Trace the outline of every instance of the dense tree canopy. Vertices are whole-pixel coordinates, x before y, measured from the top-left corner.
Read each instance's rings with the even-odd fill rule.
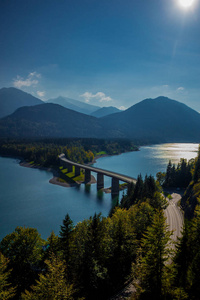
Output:
[[[117,154],[127,151],[134,151],[139,149],[131,141],[127,140],[110,140],[88,139],[71,139],[47,139],[31,140],[23,139],[25,140],[0,139],[0,155],[13,156],[22,158],[30,162],[46,167],[59,165],[58,160],[58,154],[64,153],[69,160],[80,163],[86,163],[91,162],[94,158],[94,156],[104,154],[110,155]]]
[[[3,255],[9,259],[8,267],[12,269],[11,276],[13,285],[17,286],[17,290],[18,294],[26,288],[28,288],[34,281],[37,276],[38,270],[40,270],[41,263],[42,257],[42,246],[45,242],[38,233],[36,229],[23,227],[17,227],[14,232],[4,237],[0,244],[0,251]]]
[[[165,173],[159,172],[157,174],[157,179],[161,186],[165,187],[171,187],[186,188],[189,184],[192,179],[192,177],[194,166],[194,159],[192,159],[187,162],[187,160],[182,158],[180,161],[177,165],[177,167],[174,163],[173,166],[170,160],[169,162]]]

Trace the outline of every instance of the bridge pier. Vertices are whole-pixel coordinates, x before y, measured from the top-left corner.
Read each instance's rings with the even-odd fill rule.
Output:
[[[97,190],[104,188],[104,178],[103,174],[99,173],[97,173]]]
[[[75,167],[75,176],[79,176],[80,174],[80,169],[84,169],[85,171],[85,181],[86,183],[90,181],[91,179],[91,172],[93,172],[97,173],[97,190],[104,188],[104,175],[112,178],[111,191],[112,195],[114,196],[119,195],[119,180],[125,182],[129,184],[137,182],[135,181],[137,180],[131,177],[120,174],[113,172],[96,168],[90,166],[86,166],[82,164],[76,163],[67,159],[66,159],[64,154],[60,154],[59,156],[62,166],[68,169],[68,172],[72,172]],[[86,167],[87,169],[84,168]]]
[[[91,181],[91,171],[87,169],[85,169],[85,182],[87,182]]]
[[[68,170],[68,163],[63,162],[65,163],[62,164],[63,168],[67,168]]]
[[[75,177],[80,175],[80,167],[76,166],[75,167]]]
[[[67,165],[68,173],[73,171],[73,167],[71,163],[70,165],[69,162]]]
[[[118,195],[119,193],[119,179],[117,179],[113,177],[112,178],[112,184],[111,191],[112,195]]]

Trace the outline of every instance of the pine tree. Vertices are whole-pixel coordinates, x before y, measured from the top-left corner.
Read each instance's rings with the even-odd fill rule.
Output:
[[[152,197],[153,199],[154,194],[156,191],[157,190],[156,183],[153,176],[151,175],[147,176],[147,174],[145,177],[143,191],[143,197],[151,199]]]
[[[68,284],[67,283],[65,277],[65,263],[61,260],[52,254],[51,259],[45,261],[47,268],[47,272],[44,274],[40,274],[39,276],[39,280],[35,280],[37,284],[31,287],[32,291],[28,291],[26,290],[22,295],[22,300],[73,300],[73,286]]]
[[[187,247],[190,253],[190,263],[188,267],[187,274],[187,280],[188,284],[189,292],[191,299],[196,299],[199,297],[200,291],[199,277],[200,271],[200,208],[198,207],[197,207],[195,212],[195,216],[191,222],[189,239],[188,243],[188,247]]]
[[[15,293],[15,288],[13,288],[9,282],[8,282],[11,271],[12,270],[8,270],[8,266],[9,260],[6,258],[4,256],[1,252],[0,255],[0,300],[6,300],[14,297]]]
[[[136,202],[137,204],[137,201],[142,199],[143,193],[144,182],[143,181],[142,176],[140,173],[137,178],[137,180],[133,194],[132,198],[131,199],[131,205],[135,204]]]
[[[68,213],[65,217],[65,219],[63,221],[63,225],[59,226],[61,227],[60,233],[60,237],[61,247],[63,251],[64,255],[64,257],[67,263],[68,263],[69,258],[70,246],[70,241],[72,233],[72,232],[74,228],[73,222],[70,217]]]
[[[173,167],[171,161],[171,159],[168,164],[165,178],[164,186],[168,187],[171,186],[172,179]]]
[[[138,254],[137,266],[135,264],[134,272],[135,282],[139,293],[143,295],[144,299],[163,299],[164,292],[163,289],[165,277],[165,271],[167,267],[166,263],[169,258],[170,252],[169,245],[170,237],[171,233],[167,231],[167,227],[165,223],[164,215],[162,210],[158,210],[155,214],[151,226],[149,226],[141,242],[141,248]]]
[[[198,154],[197,158],[195,162],[195,167],[193,177],[194,182],[196,183],[200,178],[200,145],[199,147]]]
[[[129,219],[127,211],[124,209],[118,208],[113,215],[110,221],[110,235],[111,239],[110,250],[111,251],[110,258],[108,262],[108,267],[109,273],[113,286],[117,284],[119,285],[123,283],[126,276],[128,276],[131,270],[131,264],[134,259],[136,255],[136,241],[134,229],[131,225],[130,219]]]

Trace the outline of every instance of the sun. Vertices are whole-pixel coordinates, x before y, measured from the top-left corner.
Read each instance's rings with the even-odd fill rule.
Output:
[[[194,3],[195,0],[179,0],[180,5],[185,8],[187,8],[191,7]]]

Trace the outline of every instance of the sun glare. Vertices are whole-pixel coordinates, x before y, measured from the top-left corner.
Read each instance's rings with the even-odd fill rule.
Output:
[[[192,6],[195,0],[179,0],[180,5],[185,8],[188,8]]]

